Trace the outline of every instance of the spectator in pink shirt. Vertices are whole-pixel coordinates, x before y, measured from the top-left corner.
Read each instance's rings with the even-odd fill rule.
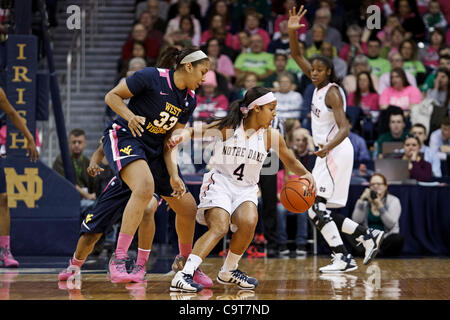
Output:
[[[226,30],[225,18],[219,14],[214,14],[216,15],[211,16],[210,24],[208,29],[202,32],[200,44],[203,45],[211,38],[223,39],[223,43],[227,46],[235,50],[239,50],[240,46],[239,39]]]
[[[382,93],[380,97],[380,107],[382,110],[387,109],[388,106],[391,105],[400,107],[404,112],[405,116],[409,115],[409,111],[413,105],[418,104],[422,101],[422,95],[419,89],[410,85],[408,81],[405,73],[403,69],[399,68],[396,68],[391,71],[391,82],[390,87],[386,88]]]
[[[232,60],[226,55],[221,53],[221,49],[219,40],[213,37],[206,41],[206,52],[208,56],[217,59],[217,66],[216,71],[222,73],[230,82],[235,75],[234,66]]]
[[[349,39],[349,43],[343,45],[339,53],[339,57],[347,63],[347,65],[351,65],[351,63],[354,57],[359,54],[367,54],[367,43],[361,41],[362,30],[360,26],[356,24],[352,24],[347,29],[347,35]]]
[[[363,71],[357,74],[357,87],[355,92],[349,94],[347,104],[350,106],[355,106],[360,107],[365,115],[370,117],[377,118],[379,111],[379,96],[377,92],[374,87],[373,83],[370,76],[370,73],[366,71]]]
[[[211,120],[216,117],[222,117],[227,114],[228,106],[228,100],[224,95],[219,93],[217,89],[217,81],[216,76],[214,72],[210,70],[205,74],[205,80],[201,86],[199,92],[197,96],[197,107],[195,108],[193,116],[195,120],[207,121]]]
[[[256,33],[261,35],[263,42],[263,51],[267,51],[267,48],[271,40],[269,33],[263,29],[259,27],[260,20],[259,16],[257,12],[249,12],[246,17],[244,29],[250,33],[251,34],[256,34]]]

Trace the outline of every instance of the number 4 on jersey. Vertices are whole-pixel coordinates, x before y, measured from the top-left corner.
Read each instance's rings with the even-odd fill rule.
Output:
[[[233,176],[234,175],[238,176],[237,180],[242,181],[243,179],[243,174],[244,176],[243,172],[245,164],[241,164],[240,166],[236,168],[237,169],[233,172]]]

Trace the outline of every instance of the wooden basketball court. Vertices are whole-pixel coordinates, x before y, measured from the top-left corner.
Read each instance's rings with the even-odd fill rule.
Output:
[[[318,268],[329,263],[331,259],[327,256],[310,256],[304,259],[245,259],[240,260],[240,269],[259,280],[259,285],[254,292],[241,290],[234,286],[225,286],[215,282],[213,287],[196,294],[182,293],[170,293],[169,288],[173,273],[170,269],[172,260],[150,259],[148,269],[147,282],[134,284],[114,284],[106,280],[106,269],[89,270],[89,266],[83,269],[82,278],[63,282],[57,282],[57,274],[63,268],[36,268],[0,269],[0,300],[7,300],[179,300],[417,300],[446,300],[450,299],[450,259],[446,258],[382,259],[377,259],[367,266],[363,266],[361,257],[356,259],[359,267],[356,271],[340,275],[326,275],[318,273]],[[202,270],[214,280],[224,258],[207,258],[202,265]],[[151,271],[166,268],[167,273]]]

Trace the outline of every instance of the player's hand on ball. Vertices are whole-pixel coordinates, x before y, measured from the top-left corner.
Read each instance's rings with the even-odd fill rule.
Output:
[[[128,127],[135,138],[137,134],[140,138],[142,136],[142,132],[144,132],[143,126],[145,125],[145,117],[134,115],[128,122]]]
[[[90,176],[94,177],[98,175],[105,170],[102,168],[97,164],[90,164],[88,168],[87,167],[87,172]]]
[[[320,148],[318,151],[314,152],[314,154],[321,158],[324,158],[329,152],[328,148],[326,146],[319,144],[319,148]]]
[[[308,191],[312,193],[314,196],[316,193],[316,184],[313,175],[309,172],[304,175],[300,177],[309,181],[309,186]]]
[[[174,177],[170,177],[170,183],[173,190],[171,196],[176,198],[179,199],[186,193],[186,189],[183,180],[178,176]]]

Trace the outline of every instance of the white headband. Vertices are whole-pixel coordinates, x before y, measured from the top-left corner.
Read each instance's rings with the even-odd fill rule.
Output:
[[[185,63],[197,61],[208,57],[202,50],[198,50],[196,51],[191,53],[186,56],[181,60],[180,64],[185,64]]]
[[[268,93],[256,99],[252,102],[250,103],[248,107],[244,107],[244,106],[240,108],[242,113],[245,115],[247,115],[250,110],[252,109],[257,105],[261,106],[272,102],[276,100],[276,98],[272,92],[268,92]]]

